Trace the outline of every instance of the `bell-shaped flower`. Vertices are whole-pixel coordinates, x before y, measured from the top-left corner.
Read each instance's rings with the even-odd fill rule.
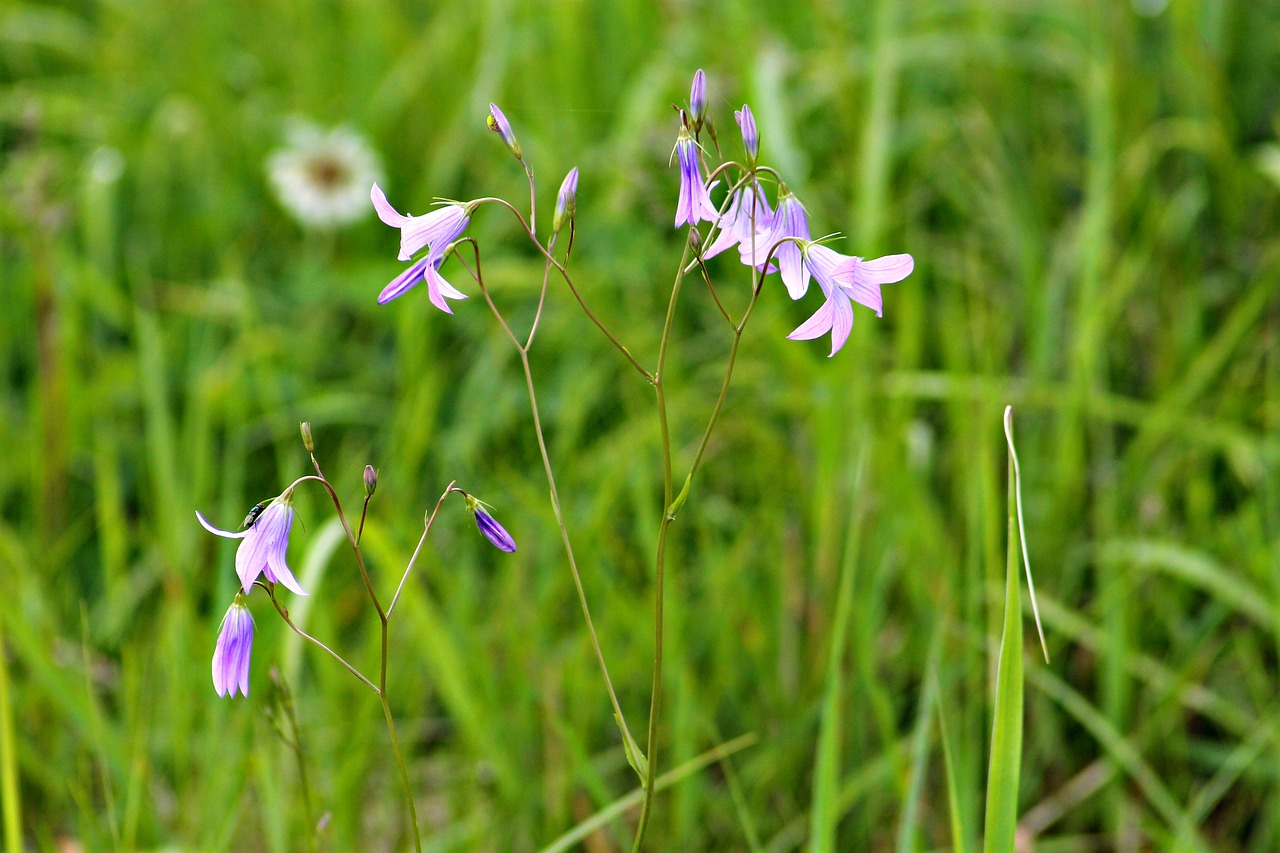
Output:
[[[752,235],[759,241],[772,225],[774,214],[759,184],[753,181],[736,190],[727,209],[719,221],[719,230],[715,239],[702,253],[704,258],[710,258],[735,245],[745,244],[749,255]]]
[[[468,298],[442,278],[438,272],[448,246],[466,230],[475,207],[474,204],[448,203],[423,216],[412,216],[399,213],[389,203],[384,192],[374,183],[371,192],[371,199],[380,219],[386,224],[401,229],[400,260],[406,261],[426,247],[427,254],[409,267],[384,288],[378,299],[379,304],[384,304],[401,295],[424,280],[427,284],[430,301],[443,312],[453,313],[444,298],[463,299]]]
[[[697,144],[690,134],[687,127],[682,123],[675,148],[680,168],[680,189],[675,222],[677,228],[686,224],[695,225],[704,220],[714,222],[719,218],[717,208],[712,202],[702,177]]]
[[[199,523],[208,531],[221,537],[241,540],[236,556],[236,571],[245,594],[249,593],[255,580],[263,573],[271,583],[279,583],[297,595],[307,596],[287,565],[286,558],[289,532],[294,517],[290,491],[274,499],[258,514],[246,520],[247,530],[229,531],[214,527],[200,512],[196,512]]]
[[[254,632],[254,623],[251,615],[241,596],[238,592],[222,622],[212,661],[212,678],[217,695],[235,697],[237,688],[241,694],[247,697],[249,693],[249,671],[251,650]]]
[[[744,264],[759,268],[775,245],[786,238],[798,238],[805,241],[811,240],[807,215],[803,206],[784,183],[779,188],[778,205],[769,228],[755,237],[753,253],[752,241],[744,240],[738,245]],[[800,248],[794,241],[788,241],[779,245],[773,256],[777,262],[784,283],[792,299],[799,299],[806,292],[810,278],[810,271],[802,261]]]
[[[787,336],[793,340],[808,340],[816,338],[830,331],[832,335],[831,357],[840,350],[848,339],[853,322],[852,301],[873,309],[877,316],[882,316],[882,299],[879,285],[899,282],[912,272],[914,264],[912,257],[906,253],[867,260],[859,257],[843,255],[821,244],[807,242],[800,251],[806,268],[819,284],[826,298],[822,307]]]

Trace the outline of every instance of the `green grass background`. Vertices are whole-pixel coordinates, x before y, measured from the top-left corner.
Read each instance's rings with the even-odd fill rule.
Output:
[[[675,531],[669,569],[665,768],[748,731],[759,741],[658,796],[652,850],[972,850],[981,832],[1004,589],[1005,455],[1000,412],[1015,405],[1029,545],[1053,663],[1044,665],[1025,626],[1026,702],[1019,807],[1022,834],[1041,851],[1280,850],[1280,432],[1280,188],[1276,183],[1280,10],[1271,0],[1012,2],[602,3],[138,1],[0,6],[0,506],[0,739],[7,850],[52,850],[72,838],[88,849],[298,850],[305,822],[294,765],[264,718],[268,669],[279,666],[293,684],[326,849],[404,850],[408,844],[397,778],[377,700],[343,670],[293,639],[258,594],[251,698],[218,700],[208,670],[217,628],[234,589],[233,548],[198,529],[194,508],[227,525],[308,469],[296,423],[311,420],[324,467],[353,505],[366,462],[382,470],[366,540],[376,582],[390,589],[437,494],[453,477],[490,503],[521,546],[510,558],[485,546],[458,505],[448,504],[392,630],[391,692],[430,850],[535,850],[634,788],[581,620],[545,492],[515,356],[478,298],[446,318],[419,291],[383,308],[374,296],[397,271],[395,234],[372,218],[331,238],[302,232],[272,200],[263,167],[290,114],[361,129],[383,154],[392,202],[420,213],[433,197],[524,196],[522,174],[483,122],[489,100],[504,107],[539,178],[543,217],[567,168],[581,167],[575,269],[587,299],[649,365],[682,238],[673,229],[672,112],[701,66],[725,150],[738,152],[730,109],[749,101],[759,120],[763,154],[807,204],[816,235],[841,230],[852,254],[913,253],[916,273],[886,291],[883,320],[860,308],[849,345],[831,361],[825,344],[784,340],[818,303],[793,304],[773,280],[750,325],[722,424]],[[650,579],[662,484],[652,394],[555,286],[533,359],[562,496],[606,654],[633,730],[643,732],[651,661]],[[314,596],[294,613],[367,669],[377,662],[377,624],[318,493],[301,496],[290,560]],[[729,336],[702,289],[688,288],[678,316],[670,384],[677,467],[688,462],[716,389]],[[487,208],[473,225],[496,297],[527,321],[541,268],[508,219]],[[584,850],[627,845],[634,811],[590,835]],[[744,296],[743,269],[727,259],[712,266],[728,299]]]

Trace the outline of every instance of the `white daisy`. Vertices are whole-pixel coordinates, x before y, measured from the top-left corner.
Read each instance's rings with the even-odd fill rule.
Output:
[[[367,215],[369,186],[381,179],[381,159],[363,136],[344,126],[326,130],[308,122],[297,120],[288,129],[286,147],[273,153],[267,160],[268,176],[282,206],[304,227],[331,229],[351,224]]]

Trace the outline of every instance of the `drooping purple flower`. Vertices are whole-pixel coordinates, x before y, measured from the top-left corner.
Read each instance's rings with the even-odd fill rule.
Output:
[[[727,209],[719,221],[719,230],[714,241],[703,252],[703,258],[710,258],[733,246],[746,243],[749,255],[752,235],[756,235],[757,245],[772,225],[774,214],[760,185],[753,181],[736,190]]]
[[[575,165],[567,174],[559,190],[553,220],[553,231],[559,232],[566,218],[572,219],[576,211],[576,195],[579,173],[578,169]]]
[[[735,119],[741,130],[748,167],[754,166],[757,158],[759,141],[758,133],[753,114],[748,105],[744,104],[741,110],[734,113]]]
[[[491,131],[496,132],[518,160],[523,160],[522,151],[511,126],[504,114],[496,104],[490,103],[489,108],[489,115],[485,122]]]
[[[220,697],[226,696],[235,697],[237,690],[246,698],[249,694],[249,668],[254,629],[253,619],[241,596],[238,592],[222,621],[212,661],[212,677],[215,690]]]
[[[691,127],[696,131],[700,130],[706,115],[707,100],[706,77],[703,69],[698,69],[695,73],[692,83],[689,104],[689,118]]]
[[[798,238],[807,241],[811,239],[807,215],[803,206],[784,184],[779,184],[778,207],[776,208],[770,228],[755,238],[755,251],[753,255],[750,241],[743,241],[738,245],[745,264],[760,268],[773,246],[788,237]],[[800,248],[795,242],[789,241],[780,245],[774,255],[780,269],[782,278],[792,299],[798,299],[806,292],[811,273],[802,260]]]
[[[680,168],[680,190],[675,221],[675,228],[686,224],[694,225],[704,220],[714,222],[718,219],[717,208],[712,202],[703,181],[698,154],[697,144],[689,133],[688,128],[682,123],[675,148]]]
[[[246,520],[247,529],[240,531],[227,531],[214,527],[200,512],[196,512],[199,523],[208,531],[221,537],[241,540],[236,556],[236,571],[246,595],[259,575],[264,573],[268,581],[281,584],[297,595],[307,596],[286,564],[286,558],[289,533],[294,514],[290,493],[286,492],[273,500],[255,516],[252,512]]]
[[[444,298],[463,299],[468,298],[440,276],[438,271],[443,261],[446,248],[465,231],[474,210],[474,204],[448,203],[423,216],[412,216],[399,213],[389,203],[384,192],[374,183],[371,192],[371,199],[380,219],[386,224],[401,229],[401,245],[399,260],[406,261],[425,247],[428,255],[415,262],[385,287],[378,297],[379,304],[384,304],[398,297],[422,281],[427,282],[430,301],[443,312],[453,313]]]
[[[490,543],[500,550],[510,553],[516,551],[516,544],[510,535],[484,508],[484,504],[472,495],[463,492],[464,503],[467,511],[473,513],[478,528]]]
[[[831,331],[832,335],[831,357],[841,349],[847,340],[853,323],[852,301],[873,309],[877,316],[882,316],[882,300],[879,285],[899,282],[912,272],[914,263],[910,254],[899,254],[868,260],[859,257],[843,255],[817,243],[806,243],[802,250],[803,262],[823,290],[826,300],[822,307],[787,336],[793,340],[811,340]]]

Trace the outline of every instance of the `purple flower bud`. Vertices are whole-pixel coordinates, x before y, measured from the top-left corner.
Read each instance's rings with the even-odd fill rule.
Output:
[[[690,123],[695,132],[700,130],[706,115],[707,97],[705,72],[700,68],[695,74],[692,83],[689,105],[690,109],[689,113]]]
[[[366,496],[371,497],[376,490],[378,477],[377,472],[371,465],[366,465],[363,475]]]
[[[235,696],[237,690],[247,698],[249,691],[249,668],[254,629],[253,619],[241,596],[239,592],[223,619],[212,662],[212,676],[215,689],[219,696]]]
[[[576,166],[569,171],[562,183],[558,194],[553,221],[553,232],[559,232],[566,218],[572,219],[576,211],[576,194],[579,172]]]
[[[479,530],[497,549],[510,553],[516,551],[516,544],[512,538],[507,532],[484,508],[482,503],[472,495],[462,492],[466,509],[474,515]]]
[[[756,125],[753,114],[745,103],[740,111],[735,111],[735,119],[741,130],[745,152],[747,157],[747,163],[749,167],[754,167],[757,158],[759,139]]]
[[[492,131],[498,133],[501,138],[517,159],[523,161],[522,151],[509,122],[501,110],[496,104],[491,103],[489,109],[490,113],[486,121],[488,128]]]
[[[513,539],[499,523],[482,508],[477,508],[475,515],[478,528],[493,545],[500,550],[510,553],[516,551],[516,545]]]

